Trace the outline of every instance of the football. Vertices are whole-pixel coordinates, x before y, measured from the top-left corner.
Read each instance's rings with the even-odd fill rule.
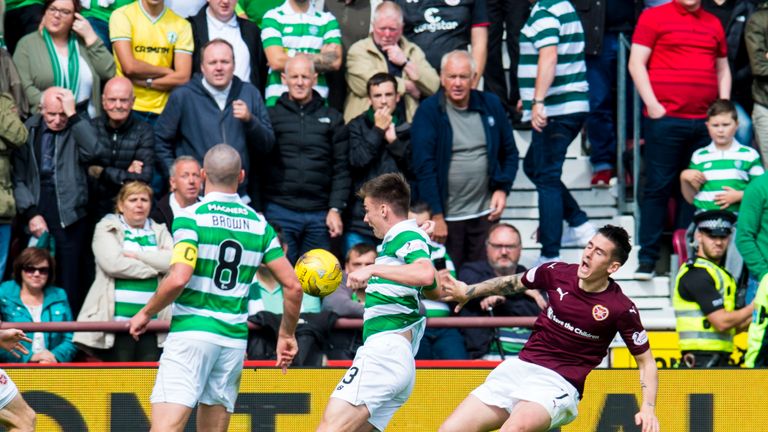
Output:
[[[331,253],[323,249],[313,249],[302,255],[298,260],[295,266],[295,272],[304,292],[307,294],[318,297],[324,297],[335,291],[342,281],[342,271],[341,266],[337,258]]]

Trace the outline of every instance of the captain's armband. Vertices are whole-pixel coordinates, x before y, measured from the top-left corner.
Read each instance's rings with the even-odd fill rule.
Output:
[[[174,247],[173,253],[171,261],[171,265],[178,263],[186,264],[194,268],[196,264],[197,257],[198,251],[197,247],[188,243],[184,242],[178,242]]]

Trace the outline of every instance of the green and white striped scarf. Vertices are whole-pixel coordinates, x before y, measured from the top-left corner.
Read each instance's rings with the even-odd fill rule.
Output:
[[[75,35],[70,32],[68,43],[68,61],[66,73],[62,68],[54,43],[47,29],[43,28],[42,33],[51,62],[54,76],[54,86],[62,87],[71,90],[76,99],[78,94],[80,77],[79,74],[80,63],[79,58],[79,46]]]

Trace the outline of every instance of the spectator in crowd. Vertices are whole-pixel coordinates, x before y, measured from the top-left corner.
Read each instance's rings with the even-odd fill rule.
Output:
[[[270,151],[274,142],[273,132],[261,94],[255,86],[233,75],[236,66],[232,44],[223,39],[213,39],[201,47],[201,64],[202,76],[196,74],[192,80],[172,92],[169,103],[155,125],[157,155],[166,173],[176,157],[182,155],[191,155],[201,162],[206,152],[217,143],[226,142],[241,155],[244,170],[249,173],[253,157]],[[246,203],[250,202],[247,193],[247,180],[239,185],[239,193]]]
[[[536,264],[560,260],[559,252],[561,246],[585,246],[595,233],[595,228],[561,180],[567,149],[583,127],[589,108],[584,53],[584,32],[578,17],[570,2],[562,0],[539,0],[535,4],[520,36],[521,61],[518,74],[523,112],[523,121],[531,121],[533,130],[530,146],[526,154],[523,166],[525,173],[535,185],[538,195],[539,226],[537,239],[541,245],[540,256]],[[563,233],[563,220],[568,223],[569,228]]]
[[[768,207],[768,176],[763,175],[750,182],[745,191],[739,208],[736,238],[736,246],[744,261],[749,272],[745,301],[748,305],[754,299],[759,285],[768,271],[768,213],[764,209]]]
[[[505,223],[496,223],[489,229],[485,243],[487,259],[469,262],[462,266],[459,272],[459,280],[471,285],[497,277],[521,273],[527,269],[519,264],[522,248],[522,241],[519,231],[515,226]],[[501,316],[536,316],[547,303],[538,291],[528,290],[523,293],[504,296],[494,295],[471,300],[460,311],[460,316],[486,316],[490,314]],[[495,330],[486,328],[463,328],[462,332],[467,350],[471,359],[481,358],[489,353]],[[522,344],[530,334],[530,330],[511,328],[503,330],[510,334],[516,334],[518,339],[522,339]],[[511,350],[505,349],[505,352],[512,354]],[[517,351],[523,347],[519,344]]]
[[[27,142],[28,132],[20,118],[13,100],[9,94],[0,93],[0,277],[4,276],[11,240],[12,227],[11,223],[16,214],[16,209],[11,178],[12,169],[11,156],[14,150],[22,147]]]
[[[617,60],[619,45],[619,35],[630,36],[644,5],[641,0],[586,1],[574,1],[573,5],[580,16],[584,30],[586,77],[589,87],[589,113],[586,120],[587,134],[591,146],[590,159],[593,174],[591,181],[592,187],[603,188],[609,187],[611,178],[616,176],[617,151],[615,110],[617,105],[616,90],[618,77],[617,68]]]
[[[87,225],[84,219],[88,198],[87,175],[84,167],[93,161],[101,150],[85,115],[76,113],[74,95],[70,90],[59,87],[51,87],[43,92],[40,113],[30,118],[25,124],[29,132],[27,144],[13,153],[12,174],[17,211],[31,236],[38,238],[47,232],[54,238],[57,257],[56,283],[66,291],[74,315],[80,310],[84,291],[81,281],[80,261],[87,232]]]
[[[190,23],[167,8],[163,0],[138,0],[114,11],[110,18],[109,28],[118,75],[127,77],[133,81],[135,96],[134,111],[143,119],[153,125],[165,107],[171,91],[175,88],[189,81],[192,67],[192,57],[194,46]]]
[[[67,322],[73,319],[66,293],[62,288],[53,286],[55,262],[48,250],[30,247],[23,250],[15,260],[13,267],[13,279],[2,283],[0,287],[0,317],[3,322]],[[72,361],[77,351],[72,341],[73,332],[36,332],[29,335],[33,342],[22,342],[28,352],[19,358],[4,351],[0,351],[0,362],[41,363],[56,363]]]
[[[397,113],[400,118],[411,121],[421,98],[431,96],[439,89],[440,83],[438,75],[426,59],[423,51],[416,45],[410,42],[402,36],[403,22],[402,10],[395,2],[385,1],[376,8],[374,15],[371,36],[354,43],[347,54],[346,77],[349,90],[345,104],[344,116],[347,123],[370,107],[366,83],[375,73],[389,73],[397,79],[396,87],[399,98]]]
[[[321,2],[324,11],[332,14],[337,19],[342,39],[342,52],[347,53],[353,44],[368,37],[371,31],[372,10],[381,0],[347,0],[343,1],[316,1],[316,7],[320,7]],[[328,102],[330,106],[343,113],[345,100],[347,96],[347,86],[345,75],[347,68],[346,55],[343,55],[340,70],[326,72],[326,82],[329,88]]]
[[[202,10],[206,3],[206,0],[165,0],[167,7],[181,17],[186,19],[195,15]],[[231,0],[234,2],[237,0]]]
[[[97,221],[107,214],[114,212],[115,198],[125,182],[136,180],[148,183],[152,180],[154,161],[154,134],[151,126],[131,115],[134,101],[133,86],[130,80],[124,77],[116,77],[107,82],[102,97],[104,115],[91,121],[91,124],[95,130],[101,152],[88,168],[88,173],[91,181],[90,196],[92,218]]]
[[[194,204],[200,200],[201,186],[201,167],[197,159],[191,156],[179,156],[174,161],[169,170],[170,178],[170,192],[158,201],[157,205],[152,209],[151,218],[157,222],[165,225],[170,230],[175,216],[179,214],[181,210]]]
[[[237,0],[236,13],[240,16],[249,20],[257,24],[262,29],[262,20],[267,11],[276,8],[284,3],[286,0]]]
[[[88,21],[97,35],[102,41],[107,49],[112,53],[112,46],[109,33],[109,22],[112,12],[135,1],[136,0],[79,0],[82,6],[82,14]]]
[[[520,32],[530,14],[531,4],[530,0],[487,0],[487,14],[490,21],[488,32],[488,49],[487,62],[484,75],[484,89],[497,95],[508,110],[514,128],[524,128],[521,122],[521,113],[515,109],[517,102],[520,98],[517,71],[520,57],[519,38]],[[504,35],[509,61],[509,71],[505,70],[502,52],[505,45],[501,42]]]
[[[350,180],[348,168],[348,139],[341,114],[325,105],[325,101],[313,87],[318,80],[312,57],[305,55],[297,55],[286,62],[282,78],[288,89],[268,111],[275,134],[275,147],[264,160],[264,165],[261,169],[265,181],[261,186],[265,203],[265,216],[270,223],[280,225],[285,233],[289,261],[295,263],[298,256],[311,249],[317,248],[330,249],[330,237],[339,237],[343,232],[341,213],[345,208],[350,192]]]
[[[443,328],[427,327],[424,333],[415,358],[419,360],[464,360],[469,358],[464,345],[463,337],[457,328]],[[453,262],[447,253],[444,245],[428,240],[431,261],[438,272],[449,272],[452,277],[456,278],[456,270]],[[452,313],[451,306],[443,301],[424,298],[420,302],[420,313],[428,318],[439,317],[449,317]],[[421,226],[432,217],[429,205],[422,201],[412,204],[407,217],[416,221],[417,225]]]
[[[706,125],[713,143],[694,151],[689,167],[680,173],[680,186],[682,195],[687,202],[693,204],[697,211],[722,209],[738,213],[747,184],[765,173],[758,152],[752,148],[741,144],[734,138],[738,129],[737,110],[735,104],[728,100],[717,99],[708,109]],[[730,242],[723,266],[736,280],[740,280],[744,263],[738,249]],[[693,239],[694,226],[689,231],[689,240]]]
[[[433,238],[439,243],[444,243],[457,268],[464,262],[485,259],[483,242],[491,223],[499,219],[506,205],[506,199],[516,175],[518,164],[518,153],[510,124],[500,100],[493,94],[470,89],[477,74],[476,62],[467,51],[452,51],[443,57],[441,71],[441,90],[421,103],[414,118],[412,130],[412,162],[416,184],[416,199],[427,202],[434,213],[435,228]]]
[[[720,209],[738,213],[747,184],[764,173],[758,152],[734,139],[738,125],[737,110],[735,104],[728,100],[718,99],[708,108],[706,126],[712,140],[709,145],[694,151],[689,167],[680,173],[680,186],[683,197],[698,210],[715,210]]]
[[[25,118],[29,115],[29,106],[19,74],[11,55],[7,50],[4,39],[4,30],[5,0],[0,1],[0,93],[9,93],[15,102],[16,107],[18,114]]]
[[[408,40],[421,47],[427,55],[427,59],[433,68],[440,70],[442,66],[442,59],[445,54],[455,50],[466,50],[471,46],[471,55],[474,61],[476,72],[471,81],[472,88],[476,88],[485,70],[488,48],[488,34],[489,18],[487,13],[486,2],[482,0],[472,0],[447,2],[442,0],[426,0],[419,2],[413,2],[409,0],[394,0],[402,9],[404,20],[404,33]]]
[[[33,113],[38,111],[43,91],[52,86],[64,87],[70,90],[75,96],[79,111],[87,110],[91,117],[100,113],[101,87],[103,82],[113,77],[115,73],[115,64],[109,52],[93,30],[88,21],[79,14],[80,4],[77,0],[45,0],[45,12],[40,29],[24,36],[19,42],[13,57]]]
[[[9,52],[14,53],[18,41],[24,36],[39,29],[40,22],[44,14],[44,0],[4,0],[5,6],[5,16],[4,23],[5,30],[4,35],[5,43],[8,48]]]
[[[694,219],[697,228],[695,234],[696,256],[682,266],[677,276],[672,302],[675,309],[676,323],[683,365],[690,368],[724,367],[729,365],[730,356],[733,350],[733,336],[739,331],[746,329],[750,322],[753,309],[752,303],[743,308],[736,310],[736,281],[725,269],[722,264],[736,218],[733,212],[721,210],[710,210],[695,214]]]
[[[712,0],[710,1],[702,1],[702,9],[716,16],[722,25],[725,32],[727,47],[727,56],[732,78],[731,92],[730,99],[736,104],[739,126],[736,136],[737,140],[744,145],[751,146],[753,137],[753,127],[750,115],[753,105],[751,93],[752,75],[748,51],[745,41],[745,33],[748,19],[757,8],[760,0]]]
[[[244,18],[236,17],[235,12],[236,0],[208,0],[208,4],[194,16],[190,18],[194,40],[195,51],[193,55],[193,72],[198,73],[200,69],[202,52],[200,48],[210,41],[217,38],[226,40],[231,43],[234,49],[235,65],[234,74],[244,82],[249,82],[258,88],[263,95],[265,90],[267,71],[267,63],[261,40],[261,32],[258,26]]]
[[[377,73],[368,80],[366,87],[370,106],[366,112],[355,117],[347,126],[349,133],[349,166],[352,187],[344,220],[347,229],[345,235],[345,251],[359,243],[365,243],[375,245],[379,243],[370,226],[363,221],[364,214],[363,203],[356,193],[365,182],[387,172],[409,173],[410,152],[411,148],[410,137],[410,124],[395,112],[400,97],[397,92],[397,80],[389,73]]]
[[[298,53],[306,53],[311,60],[318,75],[315,84],[315,89],[321,97],[328,98],[328,92],[324,72],[340,69],[342,62],[342,43],[338,23],[332,14],[315,9],[314,2],[306,0],[287,0],[280,6],[265,13],[261,26],[263,45],[270,68],[267,80],[266,97],[267,106],[274,106],[283,93],[289,90],[281,78],[287,61]]]
[[[761,3],[753,14],[748,19],[744,35],[744,39],[749,57],[753,79],[751,87],[751,94],[753,103],[752,116],[755,138],[758,145],[764,167],[768,167],[768,79],[768,34],[764,33],[768,25],[768,4]]]
[[[717,98],[729,99],[731,89],[731,77],[727,55],[727,46],[724,31],[715,16],[701,9],[701,0],[674,0],[669,3],[646,10],[641,14],[633,38],[629,62],[629,69],[635,85],[645,105],[643,126],[645,141],[644,157],[645,177],[640,203],[639,246],[639,265],[634,275],[636,279],[649,280],[654,276],[670,196],[678,197],[677,187],[679,174],[689,163],[693,151],[708,144],[710,139],[705,126],[706,113],[710,104]],[[692,207],[678,198],[678,226],[688,226]],[[685,70],[680,70],[680,64],[686,65]]]
[[[322,309],[331,311],[344,318],[363,318],[366,294],[364,288],[352,290],[347,284],[346,276],[350,273],[367,266],[374,264],[377,256],[376,247],[368,243],[358,243],[347,250],[344,268],[344,277],[338,288],[322,300]],[[352,360],[357,350],[363,343],[361,329],[336,329],[331,332],[329,343],[330,349],[326,354],[330,360]]]
[[[149,218],[153,191],[146,183],[135,181],[124,184],[117,195],[115,212],[106,216],[96,225],[92,246],[96,262],[96,278],[91,286],[77,320],[81,322],[127,321],[146,303],[156,290],[159,280],[170,268],[173,240],[165,225],[157,223]],[[74,342],[104,361],[130,362],[135,361],[158,361],[165,334],[144,333],[136,341],[127,333],[77,332]],[[169,307],[158,314],[157,319],[170,320],[171,312]]]

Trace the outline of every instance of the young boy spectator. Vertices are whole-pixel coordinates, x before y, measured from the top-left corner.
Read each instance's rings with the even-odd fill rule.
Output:
[[[726,210],[737,213],[748,183],[764,173],[758,152],[752,148],[741,144],[734,138],[738,128],[737,113],[735,105],[730,100],[718,99],[708,108],[706,126],[712,141],[708,146],[699,149],[694,152],[688,169],[683,170],[680,176],[681,191],[685,199],[695,207],[697,212],[709,210]],[[743,260],[735,247],[729,247],[729,252],[726,256],[725,268],[738,280],[743,264]],[[693,230],[689,229],[689,239],[693,234]]]
[[[764,173],[758,152],[734,139],[738,126],[736,106],[730,100],[718,99],[708,108],[706,125],[713,143],[694,152],[689,167],[680,174],[681,191],[685,199],[694,205],[697,210],[729,210],[737,214],[746,186],[750,181]]]

